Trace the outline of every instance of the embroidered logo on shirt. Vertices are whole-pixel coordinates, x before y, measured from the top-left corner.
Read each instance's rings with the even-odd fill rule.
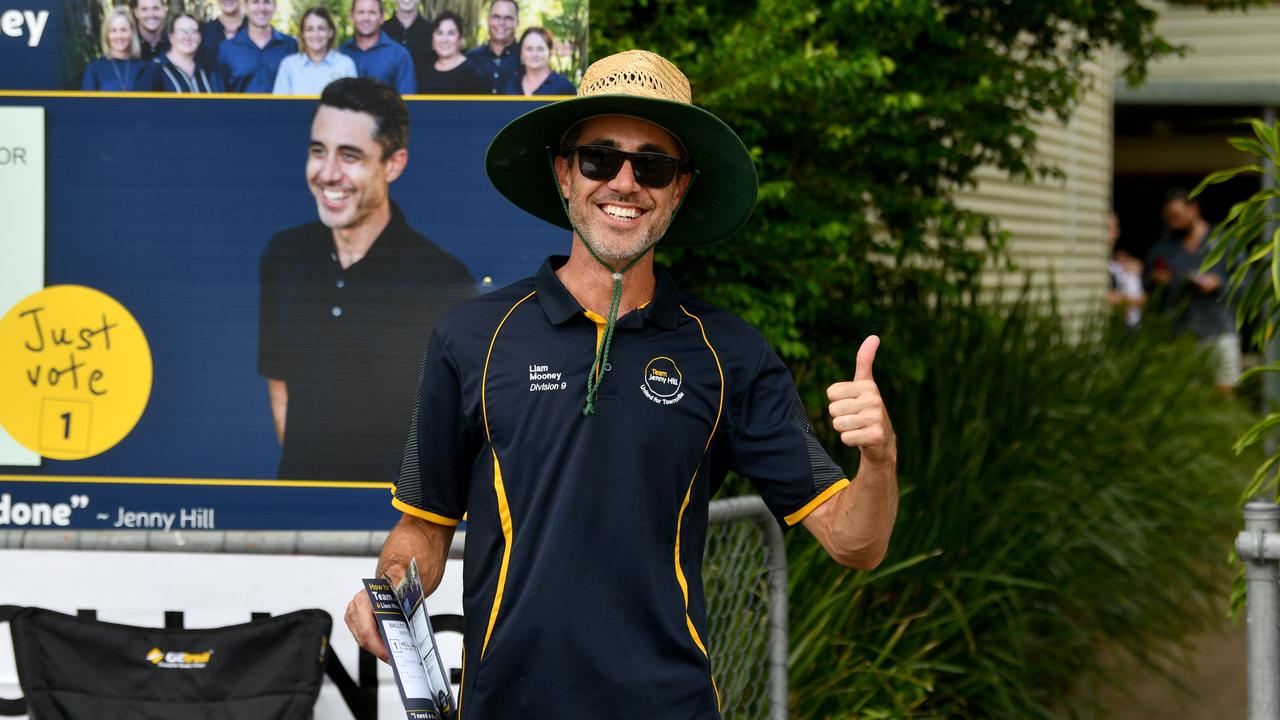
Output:
[[[671,405],[680,401],[684,396],[682,389],[682,374],[672,359],[664,356],[660,356],[649,361],[644,370],[643,382],[640,388],[645,397],[654,402],[663,405]]]
[[[564,390],[567,386],[567,382],[563,381],[561,372],[552,372],[548,365],[534,364],[528,364],[530,387],[530,392],[536,392],[556,390]]]

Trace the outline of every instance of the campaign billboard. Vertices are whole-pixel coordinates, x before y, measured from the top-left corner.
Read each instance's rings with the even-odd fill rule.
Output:
[[[0,91],[0,212],[6,220],[0,258],[0,501],[0,528],[187,529],[382,529],[395,522],[389,496],[399,452],[381,452],[377,465],[330,471],[376,440],[328,395],[378,396],[374,414],[386,416],[402,444],[427,327],[413,321],[419,305],[404,305],[405,283],[425,276],[417,303],[446,303],[532,275],[546,254],[568,250],[567,233],[517,211],[492,188],[482,162],[489,140],[506,122],[539,104],[534,99],[409,99],[408,162],[389,188],[392,208],[409,232],[434,248],[427,254],[381,256],[382,273],[361,270],[378,256],[380,237],[364,259],[346,268],[330,256],[309,259],[285,253],[268,272],[272,239],[300,228],[329,243],[307,168],[315,99],[149,94],[95,94]],[[283,434],[263,358],[268,344],[288,334],[284,366],[326,367],[311,360],[327,353],[346,374],[305,378],[311,386],[335,386],[305,409],[295,390]],[[306,474],[282,471],[282,436],[305,422],[326,429],[329,458]],[[394,283],[381,293],[375,284],[398,272]],[[400,378],[389,389],[377,379],[393,374]],[[270,285],[272,272],[294,278]],[[291,316],[270,303],[292,304]]]

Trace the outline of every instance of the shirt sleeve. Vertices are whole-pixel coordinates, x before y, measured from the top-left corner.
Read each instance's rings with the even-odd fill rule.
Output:
[[[433,332],[423,359],[418,390],[415,398],[410,428],[392,504],[403,512],[442,525],[457,526],[467,509],[470,468],[481,446],[480,434],[465,412],[462,400],[461,377],[452,355],[438,332]]]
[[[240,92],[241,88],[237,87],[232,67],[232,58],[233,50],[230,41],[224,41],[219,47],[215,70],[215,73],[221,78],[221,82],[225,92]]]
[[[272,93],[284,95],[292,94],[293,60],[292,62],[292,55],[284,57],[278,69],[273,88]]]
[[[766,346],[762,351],[757,368],[747,376],[746,386],[734,397],[735,411],[729,444],[729,468],[750,479],[783,529],[796,525],[817,507],[849,484],[846,474],[831,458],[816,439],[790,373],[773,351]]]
[[[417,86],[412,59],[406,50],[401,55],[397,64],[396,77],[396,85],[397,92],[403,96],[408,95],[416,94],[417,90]]]

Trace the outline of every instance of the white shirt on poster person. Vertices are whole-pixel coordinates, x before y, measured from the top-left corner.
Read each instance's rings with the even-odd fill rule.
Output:
[[[357,76],[355,65],[352,59],[335,50],[330,50],[318,64],[304,52],[289,55],[282,61],[277,74],[273,90],[273,94],[302,95],[319,95],[330,82],[340,78]]]
[[[357,70],[353,59],[333,49],[336,28],[330,14],[324,8],[313,8],[304,13],[301,25],[302,34],[299,52],[288,56],[283,59],[277,72],[272,94],[303,95],[319,95],[329,83],[340,78],[357,76]]]

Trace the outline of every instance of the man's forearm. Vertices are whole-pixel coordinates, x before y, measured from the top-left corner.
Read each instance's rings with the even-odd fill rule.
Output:
[[[273,420],[278,442],[283,445],[286,424],[288,401],[288,393],[286,381],[268,378],[268,390]]]
[[[379,577],[385,576],[394,584],[400,581],[408,567],[411,559],[416,557],[424,592],[428,595],[437,588],[442,578],[455,528],[426,521],[406,514],[391,531],[382,549],[376,571]]]
[[[874,568],[880,563],[886,553],[896,517],[898,504],[898,491],[895,460],[876,462],[869,461],[864,457],[851,486],[833,498],[836,502],[830,521],[831,554],[843,564],[860,569]]]

